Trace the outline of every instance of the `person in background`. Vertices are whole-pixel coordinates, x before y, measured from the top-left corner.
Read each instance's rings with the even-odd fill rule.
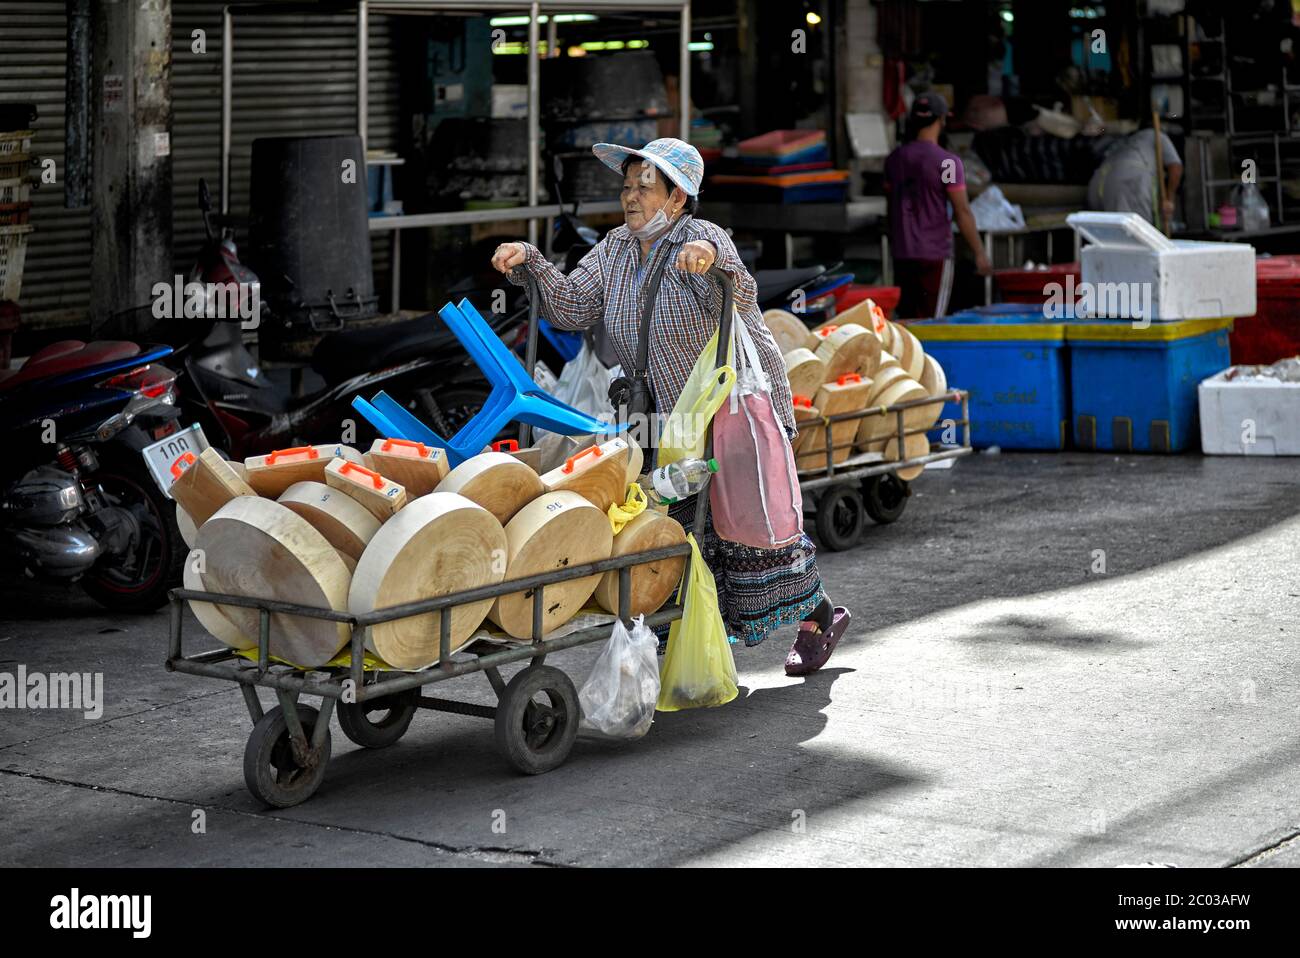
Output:
[[[949,109],[943,97],[932,92],[916,96],[906,126],[905,141],[886,158],[884,174],[895,282],[901,291],[897,314],[907,319],[945,316],[952,287],[953,269],[952,221],[956,222],[962,236],[974,254],[978,273],[987,274],[991,267],[982,245],[967,196],[964,168],[959,157],[939,145]]]
[[[1160,133],[1161,162],[1168,177],[1159,219],[1157,213],[1159,190],[1156,177],[1156,132],[1150,127],[1146,127],[1122,139],[1109,150],[1090,180],[1088,191],[1089,209],[1116,212],[1136,212],[1162,231],[1173,216],[1175,195],[1180,185],[1184,169],[1181,159],[1169,137]]]

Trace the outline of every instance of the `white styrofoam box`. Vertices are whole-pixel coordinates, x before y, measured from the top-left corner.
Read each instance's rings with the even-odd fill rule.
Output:
[[[1202,381],[1198,388],[1200,423],[1203,453],[1220,455],[1261,455],[1265,456],[1300,455],[1300,382],[1288,382],[1268,377],[1227,379],[1228,369]]]
[[[1256,310],[1255,250],[1248,244],[1173,240],[1163,235],[1138,214],[1086,211],[1068,215],[1067,221],[1088,243],[1081,252],[1081,283],[1093,291],[1090,315],[1102,318],[1148,319],[1153,321],[1252,316]],[[1144,312],[1150,315],[1123,315]]]

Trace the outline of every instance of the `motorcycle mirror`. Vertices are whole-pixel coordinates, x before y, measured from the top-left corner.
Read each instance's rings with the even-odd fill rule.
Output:
[[[212,208],[212,201],[210,192],[205,178],[200,178],[198,186],[198,204],[200,209],[204,212],[210,212]]]
[[[564,178],[564,168],[562,159],[558,156],[552,158],[553,175],[556,182],[562,182]]]

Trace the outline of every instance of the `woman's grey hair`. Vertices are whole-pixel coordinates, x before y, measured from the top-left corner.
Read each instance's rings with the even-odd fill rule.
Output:
[[[698,196],[688,196],[683,206],[683,210],[688,214],[694,216],[698,208]],[[628,156],[624,162],[622,167],[622,171],[625,177],[629,169],[633,162],[641,159],[635,156]],[[673,186],[672,182],[665,177],[665,185],[668,193],[671,193]]]

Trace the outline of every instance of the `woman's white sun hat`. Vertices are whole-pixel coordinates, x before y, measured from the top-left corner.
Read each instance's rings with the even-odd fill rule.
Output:
[[[704,170],[703,160],[698,150],[688,143],[676,138],[661,138],[652,141],[640,150],[607,143],[598,143],[592,147],[594,155],[606,165],[617,172],[622,173],[623,165],[629,156],[637,156],[650,161],[689,196],[698,196]]]

